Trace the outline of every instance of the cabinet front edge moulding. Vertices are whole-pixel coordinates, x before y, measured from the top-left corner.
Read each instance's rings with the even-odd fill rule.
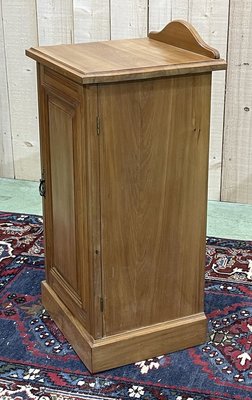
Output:
[[[190,24],[184,21],[172,21],[160,33],[150,32],[148,38],[119,40],[55,46],[43,46],[27,50],[26,54],[40,63],[81,84],[88,84],[124,81],[206,72],[226,69],[226,62],[219,58],[219,53],[204,42]]]

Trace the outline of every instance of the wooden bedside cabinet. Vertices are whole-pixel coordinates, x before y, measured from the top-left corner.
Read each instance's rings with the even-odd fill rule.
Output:
[[[46,280],[42,285],[42,302],[89,370],[96,372],[202,343],[206,338],[206,320],[203,308],[209,133],[212,70],[226,69],[226,63],[219,59],[218,52],[205,44],[190,24],[182,21],[173,21],[158,33],[150,33],[148,38],[32,48],[26,54],[37,61],[42,167],[41,193],[44,197],[45,248],[46,256]]]

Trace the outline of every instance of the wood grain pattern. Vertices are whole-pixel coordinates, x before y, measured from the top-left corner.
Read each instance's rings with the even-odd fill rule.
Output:
[[[73,148],[74,144],[73,120],[75,112],[74,108],[69,106],[60,99],[50,96],[48,101],[49,117],[49,129],[51,160],[51,179],[52,191],[53,239],[53,255],[55,267],[77,293],[79,292],[78,288],[79,282],[76,266],[77,265],[76,254],[73,250],[75,247],[75,220],[74,197],[74,152]],[[71,274],[69,274],[69,266],[72,265]]]
[[[92,371],[92,348],[93,340],[77,319],[73,315],[45,281],[42,284],[42,300],[43,304],[50,313],[51,316],[61,330],[68,339],[74,343],[74,348],[77,353],[82,355],[82,359],[88,369]]]
[[[207,334],[207,325],[204,313],[194,315],[170,321],[121,334],[103,338],[94,342],[92,353],[92,368],[93,372],[101,371],[123,365],[128,364],[145,359],[151,358],[168,353],[195,346],[205,342]]]
[[[66,336],[71,342],[74,349],[90,371],[93,373],[152,357],[183,348],[191,347],[197,344],[204,342],[206,337],[206,319],[203,313],[148,327],[119,335],[115,335],[108,338],[94,340],[83,327],[68,310],[58,296],[54,293],[46,282],[42,283],[42,299],[43,303],[56,323]],[[181,333],[186,331],[186,335]]]
[[[176,0],[176,2],[169,0],[149,0],[149,22],[150,30],[160,31],[166,25],[167,21],[174,19],[184,19],[191,23],[196,29],[205,42],[218,49],[222,58],[227,58],[227,39],[229,19],[229,0],[217,1],[219,0],[207,0],[203,1],[193,0],[189,2],[186,0]],[[208,195],[210,200],[220,200],[220,194],[222,167],[222,148],[223,136],[224,114],[225,88],[226,75],[225,71],[217,71],[213,74],[212,85],[212,97],[211,108],[210,141],[209,168]]]
[[[206,182],[208,158],[208,142],[211,78],[210,73],[192,76],[99,86],[99,106],[101,122],[101,184],[103,279],[105,334],[109,335],[135,328],[202,312],[203,286],[203,275],[205,252],[205,233],[207,190]]]
[[[88,230],[87,234],[89,246],[88,247],[88,258],[90,269],[90,277],[87,283],[90,287],[90,314],[92,317],[90,321],[90,332],[95,339],[103,336],[103,326],[100,302],[102,297],[101,268],[102,257],[101,248],[101,238],[100,191],[100,152],[97,131],[98,104],[97,97],[97,85],[87,85],[83,87],[84,96],[83,119],[82,117],[83,130],[86,134],[82,136],[83,144],[83,148],[85,152],[86,184],[86,195],[84,199],[87,208]],[[83,158],[83,154],[79,156]]]
[[[6,61],[6,51],[5,47],[6,45],[4,36],[3,23],[2,11],[1,2],[0,3],[0,57],[1,61],[0,66],[0,103],[1,107],[0,126],[0,177],[10,178],[14,178],[14,165],[12,145],[12,135],[10,119],[9,97],[8,86],[8,81]]]
[[[220,51],[221,57],[226,58],[228,28],[233,31],[239,29],[241,16],[228,20],[229,6],[237,4],[228,0],[175,0],[149,0],[149,20],[143,21],[143,9],[139,7],[134,8],[135,15],[131,16],[130,2],[117,2],[121,5],[120,10],[115,1],[112,19],[109,12],[109,1],[73,1],[73,16],[71,21],[70,0],[61,1],[57,0],[37,0],[37,9],[27,1],[22,2],[23,9],[19,10],[20,2],[1,0],[3,7],[3,20],[7,30],[7,34],[5,38],[5,46],[8,50],[6,63],[11,69],[11,74],[7,76],[7,83],[10,87],[11,116],[15,129],[14,133],[15,151],[13,156],[14,162],[25,154],[25,160],[17,161],[18,166],[30,164],[27,168],[18,168],[18,177],[24,179],[37,179],[39,175],[39,158],[37,140],[35,145],[34,141],[36,134],[28,134],[31,130],[35,133],[36,114],[35,89],[33,84],[34,80],[24,79],[24,75],[30,75],[31,71],[26,71],[23,52],[24,32],[23,19],[27,20],[25,36],[27,40],[26,47],[36,44],[33,38],[38,30],[38,43],[43,44],[65,42],[69,42],[73,24],[75,28],[74,41],[106,40],[110,38],[110,25],[115,28],[117,37],[125,36],[124,29],[133,35],[137,30],[141,35],[142,27],[149,26],[150,30],[160,30],[169,21],[173,19],[184,19],[192,23],[205,41]],[[212,110],[210,152],[209,198],[219,200],[222,169],[223,112],[225,91],[225,72],[220,71],[213,74]],[[241,159],[232,169],[232,176],[241,176],[237,171],[241,162],[244,168],[238,187],[235,177],[227,191],[242,192],[246,202],[251,202],[246,193],[251,193],[249,176],[244,171],[249,171],[249,155],[246,151]],[[10,137],[8,133],[0,139],[4,149],[1,154],[5,161],[6,176],[13,177],[13,170],[11,158]],[[0,121],[8,127],[4,131],[9,132],[9,124],[6,115],[10,114],[8,105],[2,103]],[[122,32],[117,23],[124,17],[125,9],[127,13],[128,24],[134,23],[133,27],[125,24]],[[233,93],[237,75],[235,72],[233,78],[228,80],[227,91]],[[240,112],[239,117],[242,126],[247,126],[247,113]],[[228,132],[234,114],[230,113],[225,122]],[[236,138],[232,143],[227,145],[227,156],[223,148],[223,155],[228,160],[229,146],[236,147]],[[235,57],[239,54],[239,43],[235,40],[229,48],[233,51],[234,45],[237,50]],[[22,77],[18,82],[17,94],[14,85],[18,73],[22,73]],[[247,100],[247,93],[243,95],[245,88],[239,94],[239,98],[244,96],[245,104]],[[20,107],[25,108],[25,113],[21,111],[15,112]],[[16,127],[25,127],[17,133]],[[26,69],[33,69],[32,62]],[[235,201],[235,195],[230,197],[231,201]],[[249,66],[244,65],[242,68],[249,70]],[[30,27],[33,35],[27,33]],[[133,2],[132,7],[141,2]],[[26,89],[20,87],[25,82]],[[36,11],[38,15],[38,24],[36,18]],[[246,2],[243,7],[248,7]],[[5,67],[3,62],[0,67]],[[225,193],[223,198],[228,198]],[[227,179],[225,175],[223,182]],[[233,54],[230,59],[234,59]]]
[[[147,16],[148,10],[148,0],[110,0],[111,16],[111,39],[125,39],[145,37],[147,36],[147,28],[148,20]]]
[[[45,232],[48,239],[46,245],[46,258],[47,280],[58,295],[63,298],[68,307],[87,329],[91,329],[90,314],[92,287],[88,250],[88,223],[87,206],[83,199],[87,197],[86,166],[85,150],[82,135],[83,130],[82,121],[82,112],[84,101],[82,87],[49,71],[42,68],[40,72],[39,86],[40,90],[40,113],[41,135],[42,168],[45,172],[46,184],[46,196],[44,201],[45,223]]]
[[[226,71],[217,71],[213,74],[212,83],[211,120],[210,129],[210,143],[209,166],[209,182],[208,180],[209,199],[214,200],[220,200],[221,177],[222,171],[222,153],[224,117],[224,109],[226,82]],[[187,5],[188,9],[189,21],[197,30],[208,44],[218,49],[222,58],[227,58],[227,41],[229,17],[229,0],[222,0],[221,2],[217,0],[209,0],[201,2],[193,0]],[[175,8],[178,3],[173,4]]]
[[[43,302],[80,356],[93,372],[201,343],[206,336],[206,321],[203,310],[208,156],[211,88],[211,70],[226,67],[224,60],[217,60],[148,38],[66,46],[53,46],[27,52],[36,58],[38,53],[46,53],[39,68],[39,88],[42,166],[48,188],[44,202],[46,229],[46,281],[43,285]],[[100,84],[86,84],[91,77]],[[175,76],[161,77],[164,72]],[[105,79],[115,80],[111,83],[103,83]],[[59,66],[65,75],[56,72]],[[130,80],[121,82],[126,76]]]
[[[73,7],[72,0],[36,0],[37,8],[37,19],[38,35],[39,45],[48,45],[59,44],[64,43],[64,44],[73,42]]]
[[[40,151],[41,156],[40,159],[41,174],[41,178],[45,179],[46,185],[46,196],[42,197],[43,217],[43,225],[45,238],[50,237],[51,235],[51,230],[52,212],[51,201],[47,201],[52,198],[51,187],[50,160],[50,153],[48,152],[49,146],[49,136],[47,133],[49,124],[48,117],[47,96],[46,91],[43,84],[45,77],[44,71],[44,67],[37,63],[37,83],[38,97],[39,119],[39,129]],[[49,275],[50,267],[52,264],[52,249],[53,245],[52,241],[46,240],[44,241],[45,261],[45,266],[46,280],[49,281]]]
[[[79,319],[95,338],[102,337],[102,323],[100,307],[101,289],[100,219],[99,174],[99,165],[96,160],[100,158],[96,130],[97,102],[97,90],[96,85],[82,87],[50,70],[41,67],[38,72],[39,84],[40,119],[42,168],[45,172],[47,194],[44,202],[45,230],[46,237],[51,238],[46,241],[46,252],[47,280],[57,293],[64,298],[69,309],[74,310],[75,316]],[[55,264],[53,249],[53,237],[56,232],[53,221],[57,217],[56,228],[58,221],[64,221],[72,230],[69,241],[61,228],[55,241],[60,242],[57,251],[61,248],[61,240],[64,245],[62,252],[65,258],[57,263],[62,271],[66,281],[62,278],[57,269],[51,267]],[[66,114],[65,118],[73,117],[73,122],[67,132],[67,125],[62,117],[56,116],[60,121],[59,126],[52,127],[51,131],[55,137],[49,143],[50,135],[48,131],[49,122],[48,103],[51,98],[54,103],[55,97]],[[52,176],[53,166],[66,150],[66,159],[70,164],[58,162],[58,166],[64,165],[58,172],[63,175],[54,186]],[[52,161],[50,155],[53,150],[57,153],[56,159]],[[65,145],[64,149],[58,155],[59,147]],[[51,212],[55,202],[56,213]],[[74,258],[69,261],[69,251]],[[74,292],[67,280],[75,287]],[[67,134],[64,142],[64,129]],[[72,212],[73,216],[69,216],[68,212]],[[70,196],[71,202],[66,203]],[[74,172],[70,173],[74,165]],[[60,136],[56,137],[57,130]],[[74,236],[76,240],[72,244]]]
[[[222,188],[221,199],[224,201],[252,204],[252,137],[251,133],[252,125],[252,77],[251,73],[252,57],[252,32],[251,28],[252,8],[252,3],[248,0],[241,2],[235,0],[231,2],[230,15],[229,40],[229,68],[227,76],[227,87],[223,158],[223,165]]]
[[[39,167],[39,147],[36,94],[36,87],[35,64],[24,55],[26,49],[32,45],[36,46],[38,44],[36,24],[36,14],[35,3],[25,0],[21,2],[17,0],[10,1],[2,0],[2,11],[6,53],[6,63],[8,79],[9,99],[10,113],[12,133],[13,153],[15,164],[15,178],[21,178],[26,177],[27,179],[34,180],[38,179],[40,174]],[[24,24],[24,21],[30,22]]]
[[[48,66],[82,84],[108,82],[133,79],[142,79],[160,76],[174,75],[215,70],[226,68],[226,63],[222,60],[214,60],[206,56],[179,48],[154,40],[146,38],[142,39],[123,40],[72,45],[50,46],[37,48],[32,48],[26,52],[27,55],[43,64]]]
[[[180,20],[176,20],[171,22],[163,28],[163,30],[159,32],[150,32],[148,37],[154,40],[160,41],[174,46],[180,48],[203,55],[210,58],[219,59],[220,57],[218,50],[212,48],[206,44],[195,29],[191,24],[185,21]]]

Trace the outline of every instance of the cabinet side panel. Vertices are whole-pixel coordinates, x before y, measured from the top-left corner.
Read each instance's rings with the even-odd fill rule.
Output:
[[[101,276],[101,265],[102,255],[101,251],[100,200],[100,182],[99,159],[99,143],[98,126],[97,85],[85,85],[83,88],[84,101],[83,116],[83,133],[82,137],[86,163],[86,178],[87,182],[86,191],[87,210],[88,240],[89,246],[88,251],[90,270],[89,282],[90,292],[90,332],[94,338],[101,338],[103,333],[102,326],[101,297],[102,299]]]
[[[203,311],[203,296],[207,184],[211,74],[193,75],[119,84],[101,85],[99,91],[99,103],[101,123],[101,200],[104,310],[105,334],[108,335],[136,328],[195,314]]]

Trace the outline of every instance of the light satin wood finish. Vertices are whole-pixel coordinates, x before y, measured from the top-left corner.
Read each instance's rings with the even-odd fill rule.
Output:
[[[197,73],[208,71],[218,70],[226,68],[226,63],[222,60],[213,60],[213,52],[217,58],[217,52],[206,46],[203,41],[191,26],[190,24],[175,21],[167,25],[165,29],[159,33],[154,33],[149,36],[155,40],[147,38],[126,40],[110,41],[70,45],[40,47],[27,50],[27,55],[43,64],[72,79],[77,82],[85,84],[150,78],[155,77]],[[178,42],[179,47],[176,47],[176,43],[174,37],[174,31],[178,25],[181,26]],[[181,43],[183,33],[185,40]],[[171,31],[171,37],[168,35]],[[183,44],[184,48],[180,48]]]
[[[86,131],[92,132],[92,122],[89,125],[89,117],[95,121],[97,108],[96,89],[94,102],[95,108],[95,118],[91,112],[92,103],[89,89],[78,85],[41,66],[38,70],[39,84],[41,149],[42,153],[42,168],[46,182],[46,194],[44,203],[46,247],[47,280],[58,296],[64,300],[71,311],[95,337],[101,336],[101,328],[91,320],[90,315],[97,315],[94,303],[96,297],[90,284],[92,270],[90,270],[90,252],[88,237],[90,231],[91,239],[95,233],[94,220],[87,212],[87,204],[96,204],[93,198],[89,200],[95,180],[93,176],[88,187],[87,174],[94,174],[91,161],[88,171],[86,167],[86,152],[95,160],[98,156],[90,146],[91,139],[82,133]],[[88,97],[90,105],[86,107]],[[96,135],[96,124],[93,131]],[[87,112],[85,120],[82,119]],[[87,224],[93,224],[90,228]],[[100,291],[97,296],[100,298]]]
[[[203,312],[203,297],[209,132],[211,88],[211,70],[225,67],[225,62],[151,39],[139,39],[67,46],[49,47],[27,53],[38,59],[38,75],[42,169],[46,184],[44,203],[46,249],[46,280],[43,284],[43,303],[88,368],[94,372],[198,344],[204,341],[206,336],[206,319]],[[58,59],[47,58],[50,51]],[[189,36],[193,29],[186,27]]]
[[[185,21],[181,21],[177,20],[172,22],[165,27],[161,32],[149,32],[149,38],[157,40],[174,46],[200,54],[204,55],[204,56],[216,59],[220,58],[219,52],[215,49],[212,48],[205,43],[194,28],[193,29],[192,25]]]
[[[192,76],[187,76],[112,85],[99,85],[99,109],[101,125],[101,203],[104,304],[105,334],[109,335],[131,329],[198,313],[203,310],[203,278],[207,193],[208,145],[211,77],[209,73]]]
[[[50,287],[46,282],[42,282],[42,290],[43,304],[49,310],[52,317],[57,323],[59,327],[64,333],[81,359],[91,372],[96,372],[101,371],[147,358],[154,357],[165,353],[195,346],[205,341],[207,331],[206,316],[201,313],[158,324],[111,336],[99,339],[95,339],[91,336],[74,316],[69,311],[61,300]]]

